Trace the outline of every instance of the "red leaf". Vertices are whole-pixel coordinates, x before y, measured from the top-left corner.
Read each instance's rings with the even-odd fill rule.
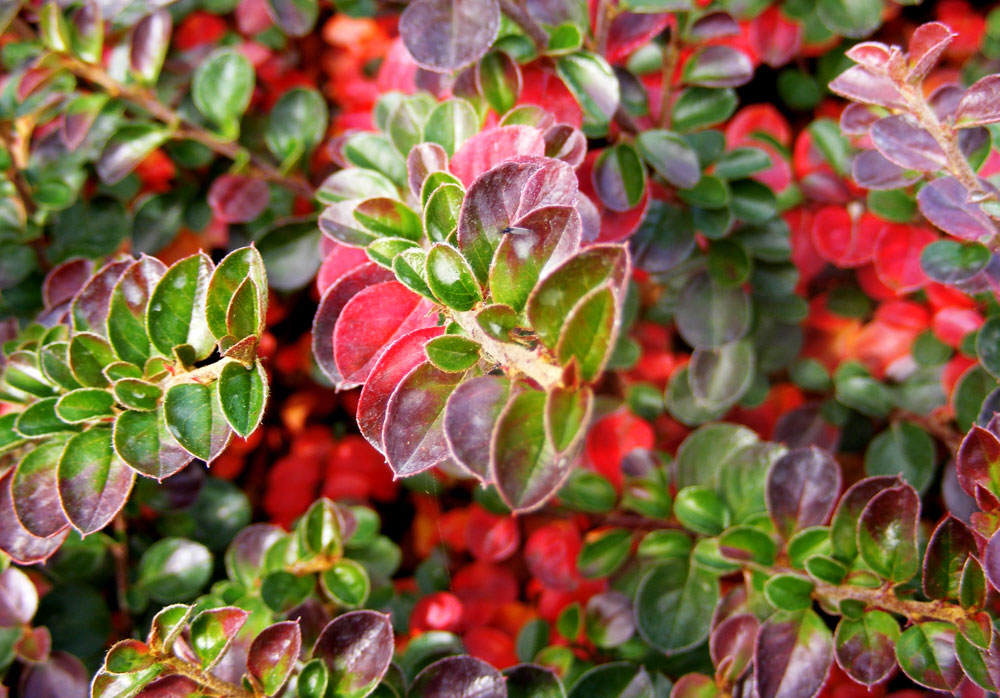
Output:
[[[262,180],[238,175],[222,175],[213,182],[208,195],[208,201],[216,216],[227,223],[245,223],[254,220],[266,209],[269,199],[269,191],[267,183]]]
[[[370,261],[364,249],[344,245],[324,236],[324,240],[330,249],[323,262],[317,275],[317,289],[321,295],[344,275]]]
[[[414,331],[400,337],[385,349],[374,365],[370,375],[361,392],[358,404],[356,417],[361,434],[379,451],[384,451],[382,433],[386,415],[386,409],[393,392],[402,379],[417,365],[427,360],[424,346],[430,339],[440,335],[443,331],[443,327],[429,327]]]
[[[343,377],[342,387],[364,383],[377,359],[387,345],[395,338],[419,328],[433,326],[437,320],[433,304],[414,293],[398,282],[390,281],[367,287],[358,293],[344,305],[333,331],[333,357],[338,371]]]
[[[461,180],[466,187],[470,187],[477,177],[505,161],[522,156],[545,156],[545,144],[541,131],[530,126],[516,125],[488,129],[470,138],[454,153],[450,166],[451,171]]]
[[[874,254],[874,263],[877,274],[883,283],[901,293],[909,293],[922,287],[928,280],[921,267],[920,256],[926,246],[938,239],[938,235],[929,229],[915,226],[895,224],[887,226],[879,237]]]
[[[818,211],[815,217],[812,230],[813,242],[818,253],[826,260],[840,267],[860,267],[872,259],[877,242],[882,232],[889,224],[870,213],[864,213],[858,221],[853,221],[847,210],[841,206],[826,206]]]

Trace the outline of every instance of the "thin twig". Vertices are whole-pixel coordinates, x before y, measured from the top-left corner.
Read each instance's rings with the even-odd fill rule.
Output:
[[[521,6],[516,0],[501,0],[501,10],[514,22],[518,25],[533,42],[539,55],[547,48],[549,38],[547,33],[535,20],[526,9]]]

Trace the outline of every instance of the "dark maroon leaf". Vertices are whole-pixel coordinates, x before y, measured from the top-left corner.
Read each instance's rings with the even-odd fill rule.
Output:
[[[219,177],[214,180],[208,194],[208,202],[216,216],[226,223],[246,223],[255,219],[266,209],[269,199],[269,188],[265,181],[250,177],[226,174]]]
[[[790,448],[802,448],[813,446],[832,452],[836,451],[840,438],[840,430],[826,420],[820,407],[816,405],[807,405],[787,412],[779,417],[773,435],[773,440],[784,444]]]
[[[69,527],[49,538],[38,538],[25,529],[18,520],[14,511],[10,487],[13,471],[10,471],[0,479],[0,550],[8,554],[14,562],[21,564],[31,564],[43,561],[56,552],[69,532]]]
[[[954,117],[956,126],[960,128],[965,128],[993,123],[1000,121],[1000,75],[994,74],[980,79],[967,89],[956,109]]]
[[[885,158],[906,169],[928,172],[946,168],[948,163],[945,152],[930,133],[918,125],[914,119],[908,115],[898,114],[881,119],[873,124],[870,133],[873,142]]]
[[[151,682],[137,694],[135,698],[188,698],[193,695],[197,695],[201,686],[191,679],[183,676],[174,674],[162,677]]]
[[[408,698],[455,698],[459,696],[471,698],[506,698],[507,692],[502,674],[487,663],[469,656],[455,656],[438,660],[419,673],[408,693]]]
[[[259,523],[249,525],[241,530],[232,541],[226,551],[225,558],[226,571],[231,580],[241,583],[246,587],[250,587],[260,577],[267,550],[285,535],[281,528],[272,524]]]
[[[57,441],[41,444],[24,456],[14,471],[11,487],[15,514],[23,527],[33,535],[42,538],[53,536],[69,525],[59,499],[57,471],[58,463],[65,444]]]
[[[760,624],[754,615],[747,613],[731,615],[714,628],[710,637],[709,645],[712,661],[719,671],[724,671],[727,681],[734,682],[739,679],[751,665]]]
[[[47,274],[42,286],[42,296],[46,309],[62,305],[70,301],[83,287],[91,277],[93,273],[93,262],[88,259],[73,259],[62,263],[55,267]]]
[[[324,628],[316,642],[312,655],[323,660],[330,671],[330,686],[333,690],[333,694],[366,695],[372,691],[387,671],[392,658],[394,647],[393,630],[387,615],[367,610],[361,610],[343,614],[332,621]]]
[[[441,371],[428,362],[418,365],[405,376],[388,401],[382,435],[386,457],[390,466],[398,477],[410,476],[444,462],[451,455],[444,434],[444,411],[448,399],[462,379],[464,374]]]
[[[918,83],[927,75],[937,62],[942,54],[957,35],[948,27],[940,22],[929,22],[919,26],[910,37],[908,56],[910,68],[905,79],[912,83]]]
[[[895,189],[904,187],[919,181],[920,177],[919,173],[909,173],[903,168],[887,159],[878,150],[864,150],[854,157],[852,168],[854,178],[859,185],[868,189],[879,190]]]
[[[428,360],[423,346],[431,339],[440,335],[444,328],[440,327],[431,327],[417,330],[401,337],[388,346],[373,367],[370,377],[363,387],[358,403],[356,417],[361,434],[378,450],[384,451],[382,436],[387,407],[394,390],[408,373],[419,364]]]
[[[755,682],[759,698],[811,698],[818,693],[824,682],[834,657],[833,639],[824,622],[811,610],[793,613],[780,612],[769,618],[761,627],[754,652]]]
[[[404,43],[418,65],[432,71],[449,72],[473,63],[484,55],[496,37],[500,26],[500,8],[497,0],[416,0],[409,4],[400,17],[399,29]]]
[[[965,92],[964,88],[955,84],[946,84],[934,90],[928,98],[928,103],[940,121],[947,121],[951,120]]]
[[[768,510],[779,534],[788,539],[795,531],[811,526],[824,524],[834,507],[841,488],[841,475],[839,465],[828,453],[815,447],[791,450],[775,462],[767,474],[766,495]]]
[[[463,383],[451,394],[446,405],[444,419],[444,433],[454,460],[474,474],[484,483],[491,482],[489,457],[491,440],[496,422],[507,401],[510,391],[510,383],[505,377],[488,375],[474,378]]]
[[[1000,589],[1000,530],[991,536],[985,548],[983,559],[983,567],[987,579],[995,589]]]
[[[248,672],[261,684],[267,695],[276,695],[288,677],[298,660],[301,647],[301,633],[298,622],[292,621],[285,621],[271,625],[259,633],[250,645],[247,655],[246,664]]]
[[[545,130],[543,135],[545,143],[545,153],[547,157],[555,158],[563,161],[575,168],[581,164],[586,156],[587,146],[586,138],[580,130],[568,124],[555,124]]]
[[[858,520],[870,500],[883,490],[898,485],[901,481],[898,477],[878,476],[863,479],[851,486],[843,495],[831,521],[831,540],[835,556],[845,562],[853,560],[857,554],[857,538],[856,533]]]
[[[948,600],[957,598],[963,569],[969,556],[977,554],[978,550],[974,536],[965,524],[953,517],[949,516],[937,526],[927,546],[923,563],[922,582],[925,595],[932,599]]]
[[[966,240],[981,241],[988,241],[996,235],[996,227],[988,215],[976,204],[969,201],[969,192],[955,177],[947,176],[935,180],[922,187],[917,198],[920,211],[929,221],[949,234]]]
[[[968,495],[978,497],[977,489],[982,488],[996,497],[1000,497],[1000,438],[992,431],[975,424],[961,442],[956,458],[957,480]]]
[[[683,74],[685,82],[701,86],[718,88],[739,86],[749,81],[753,74],[753,65],[745,53],[729,46],[721,45],[712,45],[698,51],[684,64]]]
[[[829,89],[835,93],[852,100],[892,108],[905,108],[905,103],[897,87],[888,76],[877,74],[864,65],[857,65],[846,70],[829,83]]]
[[[325,292],[314,317],[312,331],[312,348],[317,364],[326,376],[336,385],[345,380],[336,367],[333,348],[333,331],[342,310],[352,297],[368,286],[393,280],[395,278],[392,272],[374,263],[366,263],[342,275]]]

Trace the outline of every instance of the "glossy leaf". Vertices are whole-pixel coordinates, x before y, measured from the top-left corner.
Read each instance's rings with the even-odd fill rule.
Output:
[[[612,289],[606,286],[593,291],[579,301],[567,318],[560,332],[560,336],[556,348],[556,354],[560,362],[565,365],[572,361],[576,361],[581,380],[590,382],[596,378],[605,364],[617,333],[618,317],[616,299]]]
[[[13,499],[13,507],[18,520],[25,529],[33,535],[42,538],[52,536],[64,529],[68,523],[59,503],[57,469],[65,444],[59,440],[40,444],[23,457],[14,471],[11,483],[11,492]]]
[[[153,289],[146,314],[146,329],[153,347],[164,356],[171,356],[175,346],[186,344],[192,347],[196,358],[203,359],[209,354],[214,346],[214,338],[209,329],[206,318],[206,296],[213,269],[210,258],[203,254],[197,254],[180,261],[170,267]]]
[[[400,32],[404,43],[416,62],[422,67],[432,71],[447,72],[469,65],[484,55],[496,37],[500,27],[500,8],[496,0],[418,0],[409,4],[400,17]]]
[[[239,435],[245,438],[254,432],[262,419],[268,393],[267,375],[259,361],[251,368],[247,369],[237,362],[229,362],[223,367],[216,385],[220,408],[229,426]]]
[[[745,335],[749,328],[749,301],[742,288],[721,287],[706,274],[700,274],[684,287],[675,316],[678,330],[683,339],[695,348],[713,348],[735,341]]]
[[[592,176],[594,188],[605,206],[614,211],[626,211],[638,205],[642,199],[646,186],[646,173],[637,151],[631,145],[620,144],[601,151],[593,165]]]
[[[388,669],[393,653],[393,632],[387,616],[372,611],[362,610],[344,614],[331,621],[322,631],[313,650],[313,656],[323,660],[330,672],[330,687],[337,695],[361,697],[369,694],[383,677]]]
[[[159,410],[154,412],[128,410],[119,415],[115,422],[113,430],[113,441],[116,453],[127,464],[142,474],[162,480],[177,472],[190,462],[192,455],[185,450],[168,431],[163,419],[163,415]]]
[[[965,240],[989,242],[996,234],[996,227],[990,218],[975,204],[970,202],[969,191],[954,177],[947,176],[935,180],[922,187],[917,198],[919,208],[922,214],[935,225],[950,234]]]
[[[444,698],[448,696],[474,695],[478,698],[505,698],[507,693],[503,676],[494,668],[485,662],[470,656],[458,656],[440,659],[427,667],[417,675],[407,695],[416,698]]]
[[[410,371],[402,380],[388,401],[382,435],[386,457],[396,476],[409,476],[439,464],[448,458],[449,450],[444,435],[444,411],[449,397],[461,381],[464,374],[443,372],[429,363],[422,363]]]
[[[299,622],[283,621],[269,626],[259,633],[252,642],[247,654],[247,670],[259,683],[267,695],[277,695],[294,668],[300,652],[302,637]]]
[[[463,382],[450,394],[445,408],[443,430],[452,458],[484,482],[489,482],[491,478],[489,457],[491,438],[498,418],[507,401],[510,390],[510,383],[505,377],[487,375],[473,378]]]
[[[216,664],[247,620],[248,612],[235,607],[224,607],[203,611],[191,621],[189,643],[204,670]]]
[[[884,157],[905,169],[929,172],[945,168],[947,164],[947,157],[942,148],[930,133],[918,125],[912,117],[901,115],[894,115],[875,122],[870,131],[873,143]]]
[[[183,383],[169,387],[164,396],[163,412],[167,429],[182,447],[199,459],[210,462],[221,453],[230,440],[232,434],[219,402],[219,397],[210,386],[197,383]]]
[[[644,575],[636,594],[635,607],[637,626],[642,637],[656,648],[666,652],[674,652],[694,647],[703,641],[708,635],[712,614],[719,597],[718,583],[715,577],[684,559],[670,559]]]
[[[960,128],[966,128],[993,123],[1000,121],[1000,78],[996,75],[987,75],[976,82],[966,90],[958,104],[954,117],[956,125]]]
[[[226,136],[233,138],[238,134],[238,121],[249,104],[255,81],[253,66],[243,54],[235,50],[222,49],[213,53],[200,64],[194,73],[191,89],[192,98],[199,111],[223,130]]]
[[[145,256],[129,267],[118,281],[111,295],[107,324],[107,333],[112,349],[120,359],[142,366],[151,355],[150,340],[146,332],[146,317],[149,300],[155,287],[166,271],[166,265],[154,258]]]
[[[841,485],[841,477],[839,465],[828,453],[815,447],[805,449],[794,449],[777,460],[768,472],[766,493],[769,513],[779,533],[787,539],[796,531],[810,526],[824,524],[835,506]]]
[[[443,243],[438,243],[431,247],[427,255],[425,270],[428,286],[441,302],[458,311],[469,311],[478,301],[482,300],[482,294],[478,284],[468,263],[456,249]]]
[[[753,74],[753,66],[746,54],[732,47],[720,45],[706,47],[698,51],[685,62],[683,70],[683,78],[686,83],[702,86],[718,88],[739,86],[749,81]]]
[[[817,694],[824,682],[834,656],[834,644],[830,631],[819,617],[810,609],[793,613],[783,612],[776,614],[762,624],[756,645],[754,657],[756,690],[761,698],[809,698]]]
[[[897,583],[908,581],[918,571],[919,559],[916,536],[919,517],[920,501],[915,489],[905,484],[883,490],[872,498],[865,507],[858,521],[857,536],[858,550],[863,560],[880,576]]]
[[[584,115],[583,122],[585,134],[592,136],[599,136],[606,133],[610,122],[619,105],[620,97],[619,83],[612,70],[605,60],[596,54],[581,51],[569,55],[558,57],[556,61],[556,69],[559,76],[580,104]]]
[[[936,622],[915,623],[903,632],[896,644],[896,656],[901,668],[911,679],[924,686],[937,690],[950,691],[955,689],[963,676],[961,668],[955,654],[955,628],[948,623]]]
[[[124,505],[132,488],[135,472],[119,459],[112,446],[112,433],[110,428],[98,425],[69,439],[58,464],[58,486],[59,500],[69,522],[84,535],[95,532],[105,527]]]
[[[669,183],[679,188],[689,188],[695,186],[701,177],[701,166],[696,153],[689,144],[676,134],[665,130],[649,130],[641,132],[637,139],[637,147],[644,160],[661,176]]]

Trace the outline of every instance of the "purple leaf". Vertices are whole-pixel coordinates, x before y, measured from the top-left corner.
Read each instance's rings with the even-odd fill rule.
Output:
[[[436,143],[425,142],[419,144],[411,149],[407,157],[407,176],[410,189],[415,197],[420,198],[423,183],[430,172],[441,171],[448,171],[448,155],[444,148]]]
[[[811,610],[794,613],[781,612],[772,616],[764,623],[759,632],[754,652],[755,682],[759,698],[811,698],[818,693],[824,682],[834,657],[833,641],[829,630],[821,619]]]
[[[330,685],[334,694],[366,695],[372,691],[387,671],[393,655],[394,647],[393,631],[387,615],[367,610],[359,610],[340,615],[325,627],[316,642],[312,655],[323,660],[331,672]]]
[[[464,373],[448,373],[438,369],[428,362],[418,365],[405,376],[388,401],[382,435],[386,458],[397,477],[409,476],[444,462],[450,454],[444,435],[444,410],[448,399],[464,376]]]
[[[19,626],[30,622],[34,616],[38,605],[38,593],[34,585],[25,573],[19,569],[12,566],[0,573],[0,627],[6,627]]]
[[[757,618],[748,612],[730,616],[713,629],[710,637],[709,646],[712,662],[720,671],[724,670],[726,679],[730,682],[738,681],[751,665],[760,624]]]
[[[11,491],[15,513],[22,526],[33,535],[40,538],[45,538],[55,535],[69,525],[59,501],[57,469],[60,457],[65,446],[63,442],[56,441],[41,444],[25,455],[17,465],[11,481]]]
[[[579,167],[585,158],[587,150],[587,141],[582,131],[568,124],[554,124],[545,130],[543,136],[545,144],[545,156],[566,162],[573,168]]]
[[[412,686],[407,694],[409,698],[454,698],[460,696],[471,698],[506,698],[507,694],[504,678],[501,673],[485,662],[469,656],[453,656],[439,660],[428,666],[417,675]]]
[[[829,83],[829,89],[835,93],[855,101],[887,107],[901,109],[905,107],[905,103],[897,87],[888,76],[877,74],[864,65],[857,65],[846,70]]]
[[[226,572],[231,579],[249,587],[258,579],[261,573],[267,550],[280,539],[286,535],[280,527],[270,524],[259,523],[249,525],[241,530],[228,546],[224,557]]]
[[[136,473],[117,457],[113,449],[111,428],[104,426],[96,426],[73,437],[68,443],[58,465],[58,491],[61,504],[70,523],[85,536],[104,528],[124,505],[132,488]]]
[[[266,209],[269,202],[269,188],[266,182],[260,179],[238,175],[227,174],[214,179],[208,194],[208,202],[216,216],[226,223],[246,223],[254,220]]]
[[[416,0],[409,4],[400,17],[399,28],[404,44],[418,65],[429,70],[440,72],[449,72],[468,65],[482,57],[489,48],[499,31],[501,15],[498,0]]]
[[[741,27],[729,13],[715,10],[701,17],[691,25],[688,31],[689,38],[705,41],[730,36],[739,36]]]
[[[859,136],[867,134],[872,125],[884,115],[866,104],[854,102],[847,105],[841,113],[840,122],[840,128],[845,135],[854,136]]]
[[[19,694],[25,698],[45,698],[58,696],[58,698],[84,698],[89,695],[89,673],[80,660],[66,652],[59,651],[53,652],[47,661],[30,667],[22,678]]]
[[[983,566],[987,579],[995,589],[1000,589],[1000,530],[991,536],[985,548],[983,559]]]
[[[783,413],[779,418],[774,429],[773,440],[782,443],[793,449],[815,446],[821,449],[829,451],[836,451],[840,438],[840,432],[838,428],[827,421],[818,405],[806,405]]]
[[[950,28],[940,22],[928,22],[918,27],[913,33],[910,39],[908,56],[910,65],[910,69],[906,77],[907,81],[915,84],[920,82],[927,75],[937,62],[942,54],[958,34],[952,32]]]
[[[965,128],[993,123],[1000,121],[1000,74],[993,74],[980,79],[967,89],[956,109],[954,117],[956,127]]]
[[[93,274],[93,261],[86,259],[73,259],[62,263],[52,269],[46,276],[42,286],[42,296],[46,309],[62,305],[70,301],[84,286]]]
[[[919,210],[932,224],[952,235],[967,240],[989,242],[996,234],[997,230],[992,220],[978,205],[969,201],[969,192],[955,177],[947,176],[935,180],[922,187],[917,198]]]
[[[825,523],[833,509],[841,489],[841,475],[839,465],[828,453],[815,447],[791,450],[776,461],[770,469],[767,476],[766,493],[767,507],[778,533],[788,540],[796,530]]]
[[[931,134],[920,126],[909,116],[901,114],[880,119],[871,128],[871,139],[883,156],[903,168],[928,172],[945,168],[948,162],[946,154]]]
[[[938,119],[942,121],[947,121],[951,120],[965,92],[964,88],[955,84],[947,84],[935,89],[928,98],[928,102]]]
[[[855,181],[864,188],[875,190],[884,190],[901,188],[914,183],[920,179],[920,174],[908,174],[905,169],[887,159],[878,150],[864,150],[856,155],[853,161],[852,172]]]
[[[485,483],[491,481],[489,456],[492,437],[498,417],[507,402],[510,391],[510,383],[505,377],[487,375],[474,378],[463,383],[451,394],[445,407],[444,432],[453,459]]]
[[[735,87],[746,83],[753,77],[753,65],[745,53],[726,45],[712,45],[698,51],[684,64],[683,75],[684,81],[691,84],[707,87]]]
[[[158,76],[168,49],[172,25],[172,17],[166,9],[160,9],[142,18],[134,27],[130,37],[129,57],[131,69],[146,83],[154,83]]]
[[[32,534],[21,525],[14,513],[10,483],[14,471],[10,471],[0,479],[0,549],[8,555],[17,564],[31,564],[43,561],[56,552],[69,533],[69,527],[49,538],[40,538]]]
[[[134,698],[186,698],[199,693],[200,685],[191,679],[177,674],[173,674],[158,678],[150,682]]]
[[[391,271],[372,263],[366,263],[342,275],[324,293],[314,317],[312,331],[312,351],[317,364],[326,376],[335,384],[339,384],[345,380],[334,362],[333,332],[341,312],[348,301],[361,291],[369,286],[390,281],[395,278]]]

